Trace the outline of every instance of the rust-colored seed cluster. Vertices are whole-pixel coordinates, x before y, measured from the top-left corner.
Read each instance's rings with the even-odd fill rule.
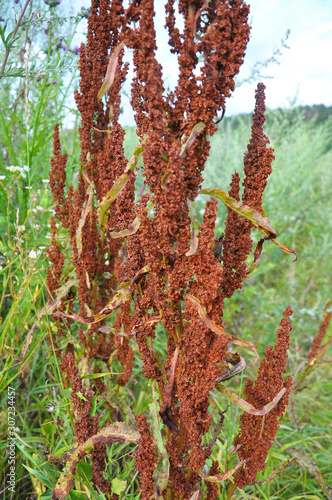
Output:
[[[136,416],[137,424],[140,435],[138,451],[134,454],[135,460],[135,468],[140,471],[141,495],[142,500],[149,500],[154,496],[153,477],[153,473],[158,461],[158,459],[155,453],[156,447],[150,431],[150,427],[146,417],[140,414]]]
[[[274,348],[267,346],[264,352],[265,360],[261,361],[255,385],[251,380],[247,381],[245,389],[246,400],[256,408],[260,409],[267,404],[285,387],[287,390],[282,398],[272,410],[264,416],[257,416],[246,413],[242,414],[240,433],[234,441],[235,446],[240,446],[238,453],[239,458],[246,461],[245,467],[241,468],[235,475],[235,484],[239,487],[249,484],[256,480],[257,473],[265,468],[265,462],[270,448],[275,438],[276,433],[288,402],[292,380],[290,376],[283,382],[283,377],[287,360],[287,351],[290,340],[289,333],[292,329],[288,318],[294,312],[288,306],[284,312],[284,318],[280,321],[281,327],[277,332],[277,341]]]
[[[332,311],[328,311],[330,312],[325,313],[323,320],[319,328],[319,331],[315,338],[314,338],[312,346],[310,349],[308,356],[308,360],[310,361],[315,358],[318,354],[320,350],[322,342],[326,334],[332,315]]]
[[[230,335],[220,333],[225,299],[241,287],[247,273],[246,259],[252,249],[251,224],[229,209],[226,225],[222,267],[214,252],[217,200],[207,201],[202,224],[197,233],[189,207],[197,196],[203,179],[202,174],[210,149],[209,139],[216,131],[215,119],[225,108],[225,100],[234,89],[234,79],[242,64],[249,36],[248,16],[249,8],[242,0],[179,0],[178,9],[184,20],[183,33],[176,27],[175,0],[166,1],[166,23],[171,51],[178,56],[179,76],[174,92],[165,93],[161,66],[155,56],[154,0],[131,0],[127,9],[123,8],[122,0],[92,0],[87,42],[80,50],[80,90],[75,95],[80,114],[81,168],[76,189],[66,186],[66,156],[61,153],[58,125],[54,132],[54,148],[50,181],[57,219],[71,244],[76,282],[60,300],[57,309],[57,332],[52,333],[67,384],[72,381],[72,401],[76,437],[81,444],[99,430],[99,416],[90,416],[93,397],[101,395],[106,399],[109,392],[105,382],[99,379],[82,380],[81,365],[92,367],[97,374],[101,363],[110,364],[114,352],[123,370],[116,383],[122,387],[130,379],[134,354],[128,338],[134,333],[145,377],[157,382],[160,396],[160,417],[164,425],[169,466],[168,488],[172,497],[188,500],[197,489],[200,473],[211,453],[211,446],[202,446],[202,438],[210,429],[213,415],[209,413],[209,396],[223,368]],[[144,189],[135,203],[135,175],[131,172],[120,192],[107,208],[105,224],[98,222],[100,210],[114,185],[127,172],[123,146],[124,132],[118,121],[120,110],[120,90],[127,73],[127,65],[123,64],[124,51],[119,44],[132,49],[135,73],[132,85],[131,97],[144,164]],[[265,120],[264,85],[258,84],[251,139],[244,159],[245,171],[243,202],[259,212],[274,154],[262,129]],[[261,409],[283,385],[283,375],[290,323],[285,319],[274,351],[265,349],[266,361],[262,362],[255,388],[249,383],[246,389],[247,400]],[[287,393],[265,420],[263,429],[259,420],[242,419],[239,457],[247,460],[246,467],[236,475],[239,486],[250,482],[261,467],[254,444],[248,437],[249,426],[253,425],[256,440],[260,435],[259,450],[268,450],[277,428],[276,419],[286,407]],[[135,455],[135,465],[140,474],[141,499],[150,499],[154,494],[166,496],[166,491],[156,491],[158,452],[147,417],[137,414],[137,424],[140,435],[139,448]],[[52,221],[52,245],[48,254],[53,265],[48,272],[48,287],[51,299],[70,279],[64,271],[68,265],[57,237],[57,225]],[[110,486],[103,477],[106,455],[105,445],[99,445],[92,453],[93,484],[104,492],[110,492]],[[104,320],[90,322],[125,287],[129,296],[118,306],[109,334]],[[119,50],[114,79],[104,98],[97,98],[108,68],[115,50]],[[70,328],[84,347],[83,362],[79,363],[72,343],[68,343],[63,357],[60,343]],[[166,360],[162,360],[156,349],[156,337],[162,329],[167,336]],[[234,173],[229,195],[240,202],[240,176]],[[218,497],[218,486],[209,483],[207,498],[214,499]],[[89,324],[76,330],[75,317]],[[218,462],[214,462],[209,475],[219,474]],[[269,396],[263,389],[268,386]]]
[[[268,138],[263,132],[265,105],[265,84],[259,83],[257,87],[255,96],[256,100],[255,111],[253,115],[252,133],[248,148],[244,158],[244,168],[245,178],[243,183],[244,189],[242,199],[242,203],[259,212],[262,210],[262,196],[267,184],[267,179],[272,171],[271,164],[274,159],[272,148],[267,148]],[[223,242],[224,255],[223,260],[224,267],[223,282],[224,297],[229,298],[234,294],[235,290],[241,288],[247,269],[246,260],[252,249],[252,241],[250,237],[250,233],[253,226],[249,221],[240,216],[229,208],[226,224],[225,236]],[[240,177],[236,172],[232,179],[231,188],[228,195],[240,202]]]
[[[80,139],[81,145],[81,165],[77,190],[70,186],[66,190],[66,155],[61,154],[58,124],[55,128],[53,155],[51,162],[50,184],[55,204],[55,216],[63,228],[67,229],[72,248],[72,260],[75,271],[80,314],[84,317],[98,313],[112,298],[117,282],[114,277],[122,274],[120,262],[115,264],[123,241],[109,238],[107,233],[103,237],[98,227],[96,207],[113,185],[117,177],[123,173],[127,163],[123,147],[124,131],[118,122],[120,110],[120,89],[127,73],[127,66],[122,64],[122,53],[119,59],[118,70],[111,90],[108,94],[106,107],[97,95],[106,73],[109,52],[118,45],[124,11],[121,1],[113,1],[110,6],[108,1],[93,0],[89,19],[87,44],[80,47],[80,91],[75,94],[77,105],[81,115]],[[89,416],[93,395],[105,392],[105,384],[98,379],[83,387],[73,350],[63,356],[62,366],[68,384],[73,381],[71,398],[75,408],[75,433],[81,444],[98,430],[98,418]],[[78,330],[78,337],[84,348],[84,362],[90,365],[93,359],[100,359],[107,363],[113,351],[117,349],[117,358],[123,366],[123,374],[118,377],[118,385],[124,385],[130,377],[133,352],[126,339],[109,335],[99,331],[103,321]],[[48,269],[47,283],[50,298],[54,299],[60,286],[64,287],[69,280],[63,275],[64,265],[63,250],[58,240],[55,222],[51,220],[52,242],[48,255],[53,266]],[[111,488],[102,476],[105,468],[106,450],[105,445],[98,445],[92,455],[92,476],[95,486],[106,492]],[[133,219],[127,205],[123,211],[123,204],[130,191],[134,197],[134,183],[128,186],[124,195],[113,208],[114,224],[122,220],[122,226]],[[60,338],[72,329],[72,319],[55,317],[57,333],[52,332],[53,344],[58,347]],[[61,300],[56,312],[71,314],[73,305],[72,291],[70,290]],[[131,328],[131,322],[126,317],[126,310],[122,310],[115,326],[119,329]],[[74,394],[79,391],[86,400],[80,399]],[[61,348],[55,350],[61,357]]]

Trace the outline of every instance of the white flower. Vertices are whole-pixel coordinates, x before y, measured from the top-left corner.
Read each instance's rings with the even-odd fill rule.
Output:
[[[30,190],[33,188],[30,186],[25,186],[25,189]]]
[[[35,213],[37,212],[36,208],[32,208],[32,212]]]
[[[37,257],[37,253],[33,250],[31,250],[28,255],[28,257],[32,259],[36,259]]]
[[[40,246],[38,247],[41,251],[42,250],[46,249],[46,246]]]
[[[38,211],[42,211],[45,209],[41,206],[36,206],[36,208]]]
[[[49,211],[50,211],[52,216],[56,215],[55,214],[55,210],[53,209],[49,209]]]
[[[25,229],[25,225],[20,225],[19,227],[18,225],[18,230],[19,232],[23,232]]]
[[[0,175],[0,180],[3,180],[7,177],[5,175]]]
[[[49,183],[51,181],[48,179],[42,179],[42,182],[45,184]]]
[[[26,165],[24,167],[23,165],[23,170],[27,172],[31,169]]]
[[[17,172],[15,171],[21,172],[22,170],[22,168],[18,166],[10,166],[5,168],[7,169],[5,170],[8,170],[12,172]]]

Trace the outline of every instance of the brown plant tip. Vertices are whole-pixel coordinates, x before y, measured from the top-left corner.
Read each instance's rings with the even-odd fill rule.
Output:
[[[54,128],[53,143],[53,155],[51,158],[51,171],[49,176],[51,192],[55,203],[55,212],[58,219],[63,225],[64,227],[68,227],[68,218],[69,214],[65,192],[66,180],[66,172],[67,154],[61,154],[61,148],[59,134],[59,126],[57,123]]]
[[[234,445],[240,447],[238,454],[240,460],[246,460],[246,465],[237,472],[234,479],[237,486],[241,488],[254,482],[258,472],[264,470],[266,458],[275,438],[277,430],[287,405],[292,381],[291,377],[287,377],[284,383],[283,377],[287,360],[287,351],[290,340],[289,333],[292,329],[289,318],[293,311],[288,306],[284,312],[284,318],[280,321],[281,327],[277,332],[277,341],[274,348],[267,346],[264,352],[265,359],[261,361],[255,385],[251,380],[247,381],[245,388],[245,400],[259,410],[271,401],[284,386],[288,390],[272,410],[263,417],[244,413],[241,418],[240,434],[235,438]]]
[[[262,83],[258,83],[255,95],[256,102],[253,117],[252,132],[250,141],[244,157],[244,168],[245,178],[243,183],[244,189],[242,199],[243,203],[260,212],[262,208],[262,196],[267,184],[267,178],[272,172],[271,164],[274,159],[273,148],[268,148],[269,138],[263,133],[263,125],[265,121],[265,85]]]
[[[323,320],[319,328],[319,332],[318,333],[315,337],[313,341],[312,345],[309,351],[308,357],[308,361],[310,361],[318,355],[322,342],[326,334],[332,315],[332,311],[330,311],[325,313]]]

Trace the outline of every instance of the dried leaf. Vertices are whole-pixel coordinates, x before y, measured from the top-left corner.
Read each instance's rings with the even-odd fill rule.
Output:
[[[224,328],[220,325],[218,325],[207,316],[206,309],[197,298],[189,294],[185,295],[189,300],[191,302],[195,305],[198,311],[200,317],[206,325],[207,326],[215,333],[219,336],[226,336],[228,335],[224,332]],[[231,335],[228,336],[231,337]]]
[[[99,92],[97,98],[101,99],[111,87],[113,83],[115,76],[118,60],[120,53],[124,46],[124,42],[121,42],[114,50],[110,58],[106,73],[105,79]]]
[[[304,469],[314,476],[316,480],[322,489],[326,497],[330,500],[332,500],[332,488],[328,484],[327,480],[322,473],[315,462],[308,457],[305,452],[300,449],[292,447],[290,447],[284,451],[289,455]]]
[[[152,432],[156,442],[160,456],[159,457],[159,466],[155,468],[154,474],[154,478],[155,482],[154,487],[157,499],[162,499],[161,493],[166,489],[168,481],[169,473],[169,458],[163,439],[162,435],[161,430],[162,423],[159,414],[158,393],[156,387],[156,382],[152,382],[152,402],[149,406],[151,421]]]
[[[138,230],[140,226],[140,221],[141,217],[137,216],[129,227],[121,231],[114,231],[110,232],[110,237],[114,239],[118,238],[125,237],[135,234]]]
[[[223,326],[218,325],[207,316],[206,309],[197,298],[187,293],[187,298],[197,307],[199,315],[205,324],[215,333],[220,336],[224,335],[228,337],[228,342],[245,347],[250,348],[255,354],[255,359],[253,364],[257,363],[258,357],[257,351],[254,345],[241,339],[236,338],[229,334],[225,333]]]
[[[129,291],[130,283],[121,283],[120,288],[111,301],[105,308],[100,311],[98,315],[93,315],[86,317],[79,314],[70,314],[59,312],[52,314],[56,317],[63,317],[70,318],[84,324],[92,324],[100,321],[104,319],[114,312],[120,305],[126,302],[131,299],[131,295]]]
[[[185,256],[190,256],[195,254],[197,250],[199,241],[198,236],[199,229],[198,228],[198,223],[196,217],[196,213],[195,208],[193,204],[189,202],[190,217],[192,226],[192,233],[190,249],[186,252]]]
[[[143,150],[143,146],[136,146],[133,155],[131,159],[128,163],[126,168],[124,172],[114,183],[112,187],[105,196],[99,204],[97,210],[97,214],[99,222],[101,226],[102,231],[105,231],[107,223],[107,211],[120,193],[127,181],[130,175],[135,169],[138,161],[141,155]]]
[[[28,349],[32,341],[34,332],[38,327],[38,322],[35,322],[29,331],[26,337],[26,339],[22,348],[21,353],[21,355],[18,359],[17,357],[17,362],[20,363],[25,359]]]
[[[196,490],[192,496],[191,496],[189,500],[201,500],[202,496],[202,494],[201,490]]]
[[[116,336],[125,337],[135,336],[135,332],[123,333],[118,332],[116,329],[110,327],[104,326],[103,326],[99,328],[100,331],[104,333],[112,333]]]
[[[213,189],[204,189],[198,192],[201,194],[205,194],[217,197],[229,208],[235,211],[240,216],[245,218],[251,222],[253,226],[257,228],[264,236],[257,246],[261,245],[257,250],[256,261],[248,268],[250,269],[259,258],[262,247],[264,241],[270,240],[288,254],[294,254],[295,258],[294,263],[297,259],[297,255],[295,251],[290,249],[286,246],[278,243],[275,240],[277,234],[270,224],[268,218],[262,215],[263,211],[260,213],[246,205],[243,205],[239,202],[220,189],[215,188]]]
[[[242,372],[245,368],[246,367],[246,363],[243,357],[241,357],[238,353],[226,352],[226,355],[225,359],[227,363],[231,363],[233,365],[232,368],[224,367],[223,370],[222,375],[217,378],[216,381],[218,384],[219,382],[228,380]]]
[[[110,236],[114,239],[121,237],[126,237],[135,234],[138,230],[140,226],[141,216],[137,216],[129,227],[123,230],[118,232],[114,231],[110,232]],[[145,209],[148,214],[149,215],[153,209],[155,207],[154,206],[153,202],[150,202]]]
[[[286,460],[277,468],[262,481],[256,481],[255,483],[259,485],[260,486],[265,485],[272,481],[273,480],[284,470],[292,463],[292,459],[288,459],[290,460]]]
[[[210,476],[206,475],[203,471],[200,471],[200,476],[207,481],[214,483],[218,483],[224,481],[235,473],[238,468],[242,466],[245,462],[246,461],[240,461],[236,466],[236,467],[227,471],[223,474],[219,474],[214,476]]]
[[[190,148],[194,141],[197,135],[201,133],[204,129],[206,127],[205,123],[201,122],[200,121],[193,129],[188,138],[186,142],[182,145],[180,153],[180,158],[184,158],[186,154],[186,153]]]
[[[254,345],[248,342],[233,336],[232,335],[232,339],[228,341],[233,344],[237,345],[251,349],[255,354],[255,358],[252,364],[253,365],[257,363],[258,359],[258,354],[256,349]]]
[[[88,439],[86,442],[81,445],[76,444],[73,448],[62,456],[62,459],[67,461],[58,481],[53,491],[53,500],[64,500],[69,494],[73,483],[75,479],[76,468],[79,461],[86,455],[94,450],[96,444],[101,443],[103,444],[119,442],[119,443],[136,442],[139,440],[139,433],[134,429],[121,422],[114,423],[116,424],[105,427],[102,431]],[[61,460],[61,456],[56,458],[52,455],[48,457],[50,461],[56,461]]]
[[[228,388],[221,384],[218,388],[222,394],[223,394],[231,401],[247,413],[257,416],[263,416],[270,412],[277,404],[281,399],[285,393],[287,389],[284,387],[280,390],[278,394],[274,397],[272,401],[266,405],[261,409],[257,409],[252,405],[229,390]]]
[[[86,220],[86,218],[90,211],[92,207],[92,203],[94,188],[94,186],[93,182],[90,182],[87,192],[88,196],[88,200],[85,201],[82,208],[81,217],[79,221],[78,226],[76,233],[76,244],[78,252],[78,259],[81,255],[82,251],[82,230]]]
[[[64,317],[73,319],[80,322],[84,324],[92,324],[100,321],[104,319],[114,312],[120,305],[126,302],[131,299],[131,293],[129,292],[130,286],[139,280],[141,276],[149,271],[149,267],[145,266],[136,274],[130,283],[120,283],[120,288],[116,294],[113,297],[110,303],[105,306],[97,315],[93,315],[86,317],[84,317],[78,314],[70,314],[59,312],[52,314],[56,317]]]
[[[60,304],[62,299],[66,296],[72,287],[77,284],[77,280],[76,277],[71,277],[69,280],[60,287],[58,289],[53,300],[47,303],[45,307],[41,309],[41,310],[38,314],[39,318],[46,314],[52,315],[51,314],[57,309]]]
[[[164,391],[163,398],[162,407],[161,405],[160,414],[162,415],[167,407],[171,407],[173,391],[175,379],[175,374],[177,366],[179,352],[179,348],[178,346],[175,350],[171,361],[169,370],[167,374],[168,376],[168,380]]]

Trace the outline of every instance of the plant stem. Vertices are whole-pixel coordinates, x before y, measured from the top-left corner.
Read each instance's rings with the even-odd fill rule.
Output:
[[[16,26],[10,40],[11,41],[14,39],[16,35],[22,19],[24,15],[26,9],[30,1],[31,0],[26,0],[20,15],[17,22]],[[10,50],[11,49],[7,49],[6,52],[0,71],[0,80],[3,76],[3,72],[7,62],[9,56]]]

